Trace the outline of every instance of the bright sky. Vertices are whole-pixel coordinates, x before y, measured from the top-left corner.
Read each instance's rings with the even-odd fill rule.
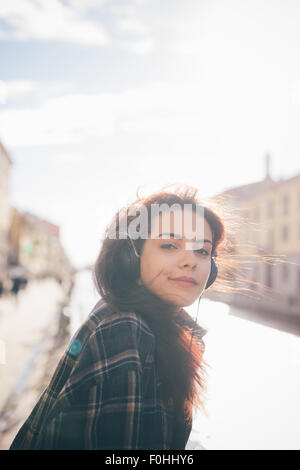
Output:
[[[110,221],[115,209],[135,198],[135,192],[139,186],[144,194],[169,183],[184,183],[199,187],[199,195],[206,197],[230,187],[259,180],[264,177],[264,153],[271,152],[271,176],[277,179],[294,175],[300,172],[300,54],[300,3],[296,0],[184,0],[19,0],[2,0],[0,7],[0,138],[12,158],[10,193],[12,204],[22,210],[27,210],[60,225],[62,240],[73,263],[77,266],[95,261],[105,225]]]

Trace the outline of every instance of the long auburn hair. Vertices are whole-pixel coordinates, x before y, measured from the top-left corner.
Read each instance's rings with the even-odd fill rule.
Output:
[[[191,204],[194,211],[198,205],[204,208],[204,216],[212,231],[213,237],[212,256],[216,256],[218,247],[223,240],[225,235],[224,223],[214,211],[201,205],[197,198],[197,189],[186,185],[184,189],[180,189],[170,192],[162,191],[143,198],[137,195],[137,200],[117,212],[111,223],[106,229],[101,249],[93,269],[94,282],[98,291],[112,313],[116,311],[134,312],[142,317],[150,327],[155,336],[156,346],[156,364],[161,383],[162,400],[167,404],[173,404],[179,416],[184,415],[184,419],[191,421],[193,406],[201,407],[205,410],[202,392],[206,390],[206,363],[203,358],[204,344],[201,338],[201,329],[183,308],[179,309],[174,305],[158,297],[143,285],[137,282],[137,277],[135,272],[130,275],[123,273],[120,264],[120,257],[123,249],[128,249],[128,244],[133,244],[136,255],[140,257],[145,239],[141,238],[133,240],[129,237],[120,239],[118,230],[124,217],[127,217],[127,224],[139,216],[139,207],[142,205],[148,209],[154,204],[167,204],[169,208],[174,204],[179,204],[182,209],[185,204]],[[151,211],[147,209],[149,233],[151,232]],[[117,234],[115,239],[109,237],[113,227]]]

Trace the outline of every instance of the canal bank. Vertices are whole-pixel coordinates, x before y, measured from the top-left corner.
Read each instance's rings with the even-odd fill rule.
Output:
[[[205,293],[205,298],[217,302],[223,303],[230,306],[229,314],[251,321],[295,335],[300,336],[300,311],[298,312],[291,313],[275,306],[275,300],[267,302],[262,300],[257,296],[234,293],[221,293],[212,291]]]

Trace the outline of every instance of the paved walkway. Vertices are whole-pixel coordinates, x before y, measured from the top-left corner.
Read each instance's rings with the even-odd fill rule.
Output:
[[[65,294],[59,284],[53,279],[31,281],[25,290],[20,291],[17,298],[11,297],[4,299],[0,298],[0,381],[1,385],[0,392],[0,449],[8,449],[16,433],[31,411],[42,391],[42,387],[45,381],[46,370],[50,376],[57,364],[55,360],[49,365],[49,354],[53,349],[54,342],[57,336],[61,307],[65,299]],[[54,355],[56,359],[60,351],[56,349]]]

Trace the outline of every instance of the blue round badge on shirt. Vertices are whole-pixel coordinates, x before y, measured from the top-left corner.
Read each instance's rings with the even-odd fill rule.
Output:
[[[74,339],[76,340],[73,340],[69,347],[69,353],[76,356],[77,355],[79,354],[82,348],[82,344],[80,340],[78,339]]]

